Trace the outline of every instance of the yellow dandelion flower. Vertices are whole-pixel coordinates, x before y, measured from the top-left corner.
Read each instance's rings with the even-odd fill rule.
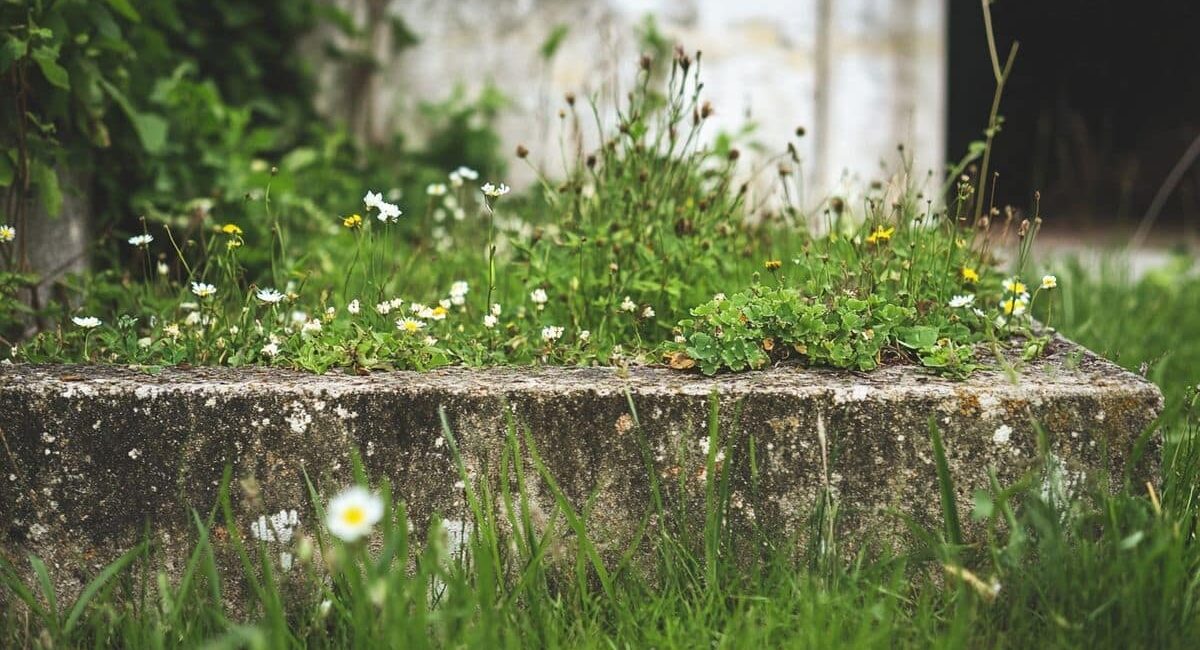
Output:
[[[782,261],[777,259],[767,260],[764,264],[765,268],[770,271],[774,271],[780,269],[782,266]]]
[[[895,232],[895,228],[891,227],[885,228],[881,225],[875,227],[875,229],[866,239],[866,243],[873,244],[889,241]]]
[[[980,276],[976,270],[970,267],[964,266],[961,270],[962,279],[967,282],[974,283],[978,283],[980,279]]]
[[[227,223],[220,228],[221,232],[225,234],[230,235],[239,236],[243,234],[243,230],[235,224],[231,223]]]
[[[351,229],[362,228],[363,220],[361,216],[357,214],[353,214],[343,218],[342,222],[344,227]]]

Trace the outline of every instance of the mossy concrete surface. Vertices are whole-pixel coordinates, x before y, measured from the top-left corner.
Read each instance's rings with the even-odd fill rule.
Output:
[[[554,512],[554,495],[532,466],[529,439],[575,508],[586,509],[592,535],[606,551],[621,552],[642,527],[701,526],[711,396],[717,395],[720,443],[713,456],[730,472],[729,516],[734,526],[761,526],[780,542],[800,545],[813,539],[812,515],[822,494],[832,494],[837,505],[839,539],[856,548],[903,545],[909,537],[899,511],[932,528],[940,527],[941,511],[929,429],[931,418],[942,432],[964,522],[975,490],[987,487],[990,468],[1004,484],[1035,470],[1040,435],[1065,490],[1080,489],[1086,481],[1121,481],[1139,445],[1145,452],[1131,470],[1138,481],[1157,478],[1157,437],[1140,437],[1161,409],[1162,397],[1153,385],[1060,338],[1052,342],[1045,358],[1021,368],[1015,384],[1003,371],[980,371],[964,382],[938,378],[909,367],[888,367],[866,374],[789,367],[711,378],[659,368],[601,369],[531,368],[314,375],[270,369],[166,369],[156,373],[122,367],[0,366],[0,526],[0,550],[18,565],[30,551],[46,558],[67,593],[152,530],[168,568],[177,567],[193,537],[189,508],[205,515],[213,508],[226,466],[236,479],[255,478],[259,490],[253,498],[234,480],[234,509],[244,534],[257,516],[295,507],[302,513],[299,533],[313,530],[305,472],[325,499],[352,480],[352,452],[357,449],[373,481],[389,480],[419,531],[436,515],[455,523],[467,519],[463,485],[438,413],[444,411],[472,481],[497,483],[511,423],[517,431],[535,514]],[[664,517],[652,511],[651,475],[660,482],[667,504]]]

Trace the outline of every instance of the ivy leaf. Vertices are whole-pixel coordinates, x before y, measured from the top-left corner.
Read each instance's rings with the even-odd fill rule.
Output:
[[[44,77],[53,85],[66,90],[70,89],[69,73],[57,61],[60,52],[57,47],[42,46],[36,49],[31,53],[31,57],[38,65]]]

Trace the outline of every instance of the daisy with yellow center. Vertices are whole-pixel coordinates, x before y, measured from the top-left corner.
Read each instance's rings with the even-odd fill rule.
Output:
[[[326,509],[326,524],[331,534],[346,542],[353,542],[369,534],[375,524],[382,519],[384,508],[383,500],[377,495],[360,486],[354,486],[343,491],[331,499]]]
[[[342,219],[343,226],[349,229],[354,229],[361,228],[363,221],[362,217],[357,214],[352,214]]]
[[[891,239],[895,231],[895,227],[889,227],[885,229],[882,225],[878,225],[872,233],[866,238],[866,242],[870,244],[876,244],[880,242],[885,242]]]
[[[1042,277],[1041,286],[1042,289],[1052,289],[1057,287],[1057,280],[1056,276],[1052,275],[1046,275]]]
[[[980,279],[980,276],[976,270],[970,267],[964,266],[961,270],[961,275],[964,281],[971,283],[978,283]]]
[[[396,321],[396,327],[402,331],[411,334],[415,334],[425,327],[425,323],[419,320],[408,318],[404,318]]]

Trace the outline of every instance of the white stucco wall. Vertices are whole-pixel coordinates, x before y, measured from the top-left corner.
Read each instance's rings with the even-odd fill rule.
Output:
[[[555,171],[558,158],[558,112],[564,92],[596,96],[601,105],[609,108],[634,76],[638,52],[635,28],[647,14],[654,14],[660,31],[689,51],[703,50],[705,95],[718,110],[707,135],[738,130],[748,118],[759,124],[754,137],[773,151],[782,150],[799,125],[809,133],[799,144],[811,200],[835,187],[847,174],[865,178],[880,177],[880,161],[896,162],[896,144],[905,143],[922,173],[943,163],[946,81],[945,0],[456,0],[331,0],[350,10],[362,24],[376,24],[363,43],[387,61],[380,71],[347,91],[345,72],[332,65],[323,67],[324,102],[328,112],[349,118],[359,132],[380,139],[396,128],[419,133],[419,103],[446,99],[458,85],[473,95],[492,82],[513,100],[499,124],[508,152],[521,142],[534,151],[532,158]],[[422,41],[391,58],[386,14],[401,16]],[[538,48],[560,23],[571,29],[556,57],[548,63],[539,58]],[[515,164],[509,181],[519,184],[530,179],[529,171]]]

